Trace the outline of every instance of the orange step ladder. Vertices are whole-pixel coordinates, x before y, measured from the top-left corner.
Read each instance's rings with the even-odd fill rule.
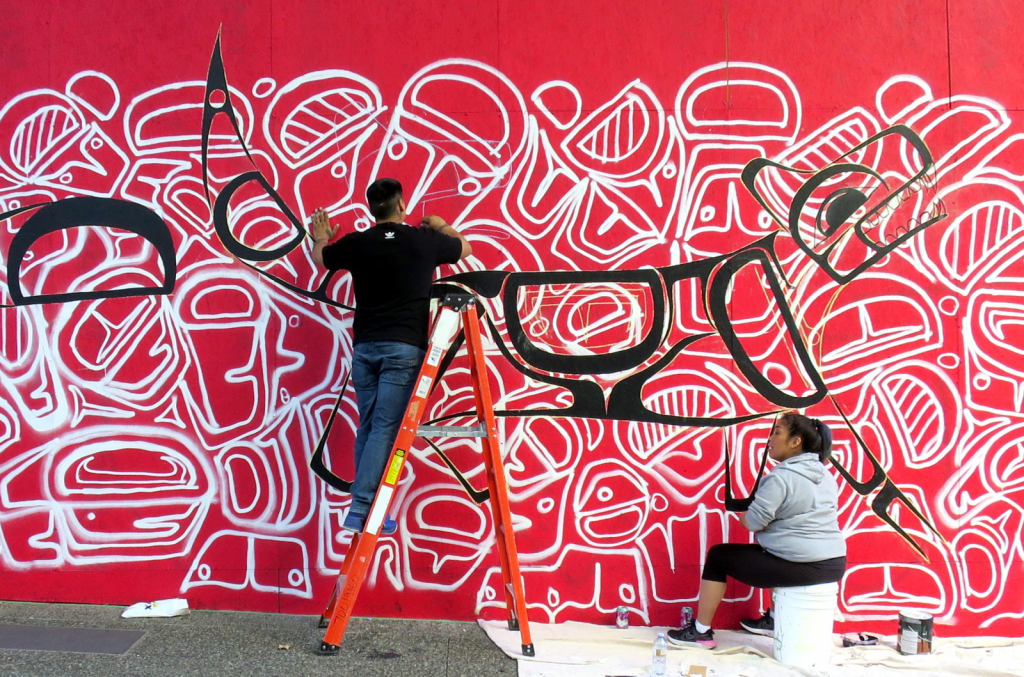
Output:
[[[477,437],[481,439],[494,521],[497,546],[504,582],[509,630],[521,632],[523,656],[535,656],[530,633],[523,585],[513,531],[505,474],[491,397],[475,296],[468,294],[447,294],[443,300],[433,327],[422,367],[363,531],[353,537],[329,603],[319,623],[326,631],[319,649],[321,655],[337,654],[394,496],[404,463],[416,437]],[[460,321],[464,332],[475,396],[478,426],[419,426],[437,378],[442,358],[457,335]]]

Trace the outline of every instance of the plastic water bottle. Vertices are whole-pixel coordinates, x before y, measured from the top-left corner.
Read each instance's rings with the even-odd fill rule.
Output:
[[[667,673],[667,658],[668,648],[666,638],[664,633],[659,633],[653,645],[651,670],[650,673],[652,677],[664,677]]]

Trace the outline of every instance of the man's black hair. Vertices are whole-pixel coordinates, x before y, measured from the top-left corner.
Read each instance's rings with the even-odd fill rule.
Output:
[[[378,221],[394,214],[397,210],[399,201],[403,196],[401,183],[397,180],[392,178],[381,178],[372,183],[367,189],[366,196],[370,213]]]

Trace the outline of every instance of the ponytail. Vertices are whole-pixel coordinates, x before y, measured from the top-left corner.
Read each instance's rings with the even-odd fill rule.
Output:
[[[812,419],[820,438],[820,447],[817,451],[819,458],[822,463],[826,463],[831,456],[832,448],[832,434],[830,428],[818,419]]]

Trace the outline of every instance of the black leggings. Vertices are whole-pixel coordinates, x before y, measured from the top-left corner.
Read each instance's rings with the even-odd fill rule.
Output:
[[[727,575],[749,586],[759,588],[792,587],[837,582],[842,579],[846,564],[846,558],[842,557],[812,562],[792,562],[776,556],[766,551],[758,544],[719,544],[710,548],[701,579],[725,583]]]

